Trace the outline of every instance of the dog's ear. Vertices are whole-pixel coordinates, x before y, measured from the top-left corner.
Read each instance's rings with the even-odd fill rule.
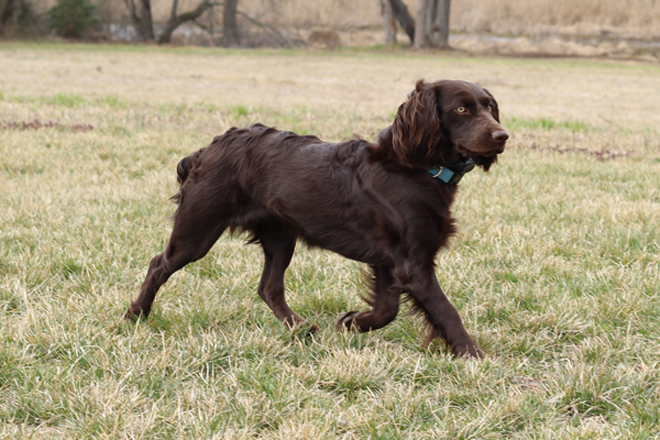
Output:
[[[416,84],[415,90],[409,95],[409,99],[400,106],[392,126],[392,148],[402,164],[411,167],[420,166],[418,167],[434,166],[443,164],[442,155],[443,151],[448,145],[448,141],[444,135],[438,109],[439,89],[421,80]]]
[[[500,122],[499,113],[499,108],[497,102],[494,97],[487,89],[483,88],[482,88],[487,95],[491,98],[493,108],[492,113],[494,118],[498,123]]]

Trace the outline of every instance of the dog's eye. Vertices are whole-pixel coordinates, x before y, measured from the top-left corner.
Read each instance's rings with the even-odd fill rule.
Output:
[[[463,113],[467,112],[467,111],[466,107],[462,106],[460,106],[455,110],[459,113]]]
[[[487,109],[489,110],[487,111],[493,112],[493,107],[492,105],[488,105]]]

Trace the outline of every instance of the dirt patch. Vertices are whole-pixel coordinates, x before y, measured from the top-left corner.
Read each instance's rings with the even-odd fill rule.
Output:
[[[75,132],[85,132],[93,130],[93,126],[90,124],[79,124],[65,125],[52,121],[42,122],[37,119],[30,121],[22,121],[18,122],[14,121],[0,121],[0,129],[5,130],[20,130],[18,131],[34,130],[51,128],[60,129],[69,129]]]
[[[614,160],[631,156],[633,153],[632,151],[616,152],[604,148],[600,150],[591,150],[586,148],[576,147],[571,147],[563,148],[559,146],[544,146],[538,145],[535,141],[531,144],[522,148],[545,152],[546,151],[555,152],[560,154],[569,153],[578,153],[593,157],[600,161]]]

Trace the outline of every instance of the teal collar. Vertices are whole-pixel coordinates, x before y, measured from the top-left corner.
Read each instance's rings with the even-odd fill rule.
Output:
[[[457,184],[462,179],[463,175],[473,170],[476,165],[474,158],[462,158],[458,161],[443,167],[432,167],[426,171],[432,175],[447,184]]]

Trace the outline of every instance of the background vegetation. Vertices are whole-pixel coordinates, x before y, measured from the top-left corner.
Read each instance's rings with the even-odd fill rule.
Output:
[[[578,2],[565,0],[462,0],[452,2],[450,19],[451,35],[450,45],[457,49],[473,53],[495,53],[520,55],[591,56],[644,59],[656,62],[660,59],[660,4],[655,0],[583,0]],[[239,0],[236,21],[241,46],[248,47],[309,45],[324,48],[336,48],[340,46],[369,46],[386,44],[381,11],[382,0]],[[177,45],[236,46],[237,42],[223,33],[224,5],[210,0],[151,0],[155,39]],[[84,33],[84,38],[93,41],[139,41],[141,32],[130,9],[140,15],[140,0],[94,0],[95,14],[101,21]],[[44,13],[57,4],[55,0],[0,0],[0,16],[6,4],[12,1],[14,14],[5,24],[5,17],[0,17],[0,37],[12,38],[48,29]],[[411,41],[400,28],[396,40],[406,47]],[[176,28],[170,39],[169,31],[181,18],[197,17]],[[413,17],[417,10],[417,0],[404,0]]]
[[[657,66],[603,61],[501,59],[378,52],[235,51],[113,46],[1,44],[0,87],[0,438],[292,438],[305,439],[424,438],[647,439],[660,437],[660,241],[660,107],[656,92],[660,71]],[[258,248],[224,236],[207,257],[175,275],[161,292],[148,322],[135,326],[121,316],[141,284],[150,258],[162,250],[170,231],[176,162],[233,125],[243,126],[256,121],[336,141],[359,135],[372,140],[389,122],[416,80],[456,78],[479,81],[498,97],[505,125],[512,135],[507,151],[490,173],[473,172],[463,180],[455,212],[461,231],[437,260],[439,279],[465,320],[466,326],[490,357],[481,363],[452,359],[440,345],[420,347],[421,320],[403,316],[381,331],[363,335],[336,333],[333,321],[344,311],[364,307],[358,296],[364,286],[361,265],[321,251],[298,248],[286,280],[293,309],[321,326],[321,331],[309,340],[285,330],[255,293],[263,259]]]

